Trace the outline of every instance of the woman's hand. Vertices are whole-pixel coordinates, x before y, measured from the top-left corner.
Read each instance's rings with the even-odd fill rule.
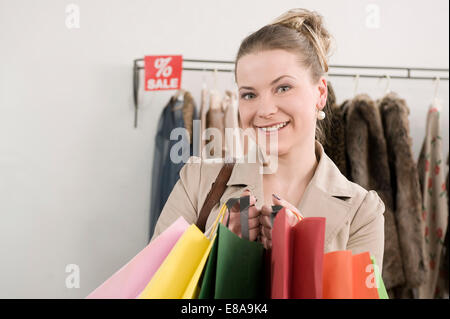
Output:
[[[272,213],[272,208],[267,205],[263,205],[261,209],[260,220],[261,229],[260,232],[260,240],[264,247],[264,248],[269,249],[272,247],[272,226],[271,222],[270,217]],[[299,221],[302,216],[299,211],[296,207],[285,200],[274,194],[272,199],[273,205],[280,205],[286,208],[287,217],[290,225],[295,225]]]
[[[254,241],[258,238],[260,230],[260,223],[259,218],[260,212],[255,206],[256,201],[256,197],[250,194],[250,190],[246,189],[241,195],[241,197],[246,196],[250,196],[250,206],[248,210],[249,241]],[[230,215],[230,219],[228,228],[234,233],[242,238],[240,219],[240,204],[238,200],[234,205],[228,212],[227,210],[222,222],[225,226],[227,221],[229,215]]]

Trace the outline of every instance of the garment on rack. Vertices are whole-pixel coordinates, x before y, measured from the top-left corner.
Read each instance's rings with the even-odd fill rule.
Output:
[[[206,126],[208,130],[213,128],[217,129],[212,137],[212,138],[207,139],[207,145],[205,149],[206,153],[206,158],[223,158],[225,146],[224,141],[224,112],[222,104],[222,99],[219,92],[216,90],[210,90],[210,102],[209,109],[206,116]]]
[[[381,99],[377,101],[384,128],[384,134],[386,139],[392,184],[394,204],[394,214],[397,227],[405,278],[405,285],[396,289],[396,298],[413,298],[412,289],[418,287],[425,280],[425,261],[424,242],[421,233],[423,226],[421,218],[421,198],[418,173],[412,150],[412,141],[409,130],[409,109],[405,100],[399,97],[394,91],[386,95]]]
[[[383,201],[385,205],[385,210],[384,214],[385,222],[385,241],[382,278],[387,289],[404,284],[405,280],[398,235],[394,213],[394,204],[392,195],[391,180],[386,143],[379,111],[374,102],[367,94],[361,94],[356,96],[351,100],[344,102],[343,108],[346,124],[346,141],[350,180],[360,185],[368,190],[375,190]]]
[[[442,249],[442,254],[440,263],[439,272],[437,283],[437,287],[435,297],[436,298],[449,299],[449,240],[448,213],[447,215],[447,230],[445,236],[444,243]],[[448,174],[449,156],[448,154],[446,163],[447,165],[447,171],[446,184],[445,188],[447,191],[447,211],[450,206],[449,201],[450,197],[448,193],[449,181]]]
[[[182,109],[183,119],[184,126],[188,133],[189,137],[189,143],[192,144],[193,142],[193,121],[196,115],[196,107],[192,97],[189,92],[187,97],[185,92],[184,96],[188,99],[184,101]]]
[[[444,236],[447,230],[448,216],[448,203],[443,166],[442,143],[440,124],[440,105],[435,101],[430,107],[427,114],[426,133],[425,137],[419,157],[418,166],[421,189],[423,197],[422,212],[422,216],[425,223],[425,229],[423,233],[425,240],[425,248],[427,260],[426,264],[428,271],[425,282],[419,289],[419,294],[420,298],[433,298],[436,292],[438,276],[438,272],[444,240]]]
[[[228,90],[225,92],[225,96],[222,102],[224,111],[225,143],[225,154],[226,158],[238,158],[243,157],[243,151],[241,141],[242,143],[239,127],[238,101],[236,93]]]
[[[205,145],[205,140],[203,135],[206,129],[206,120],[207,106],[208,90],[204,87],[201,91],[201,97],[199,115],[200,124],[199,141],[198,146],[199,148],[197,153],[198,155],[199,156],[203,158],[203,153]]]
[[[152,238],[155,226],[168,197],[179,178],[179,172],[184,164],[193,153],[192,138],[189,138],[189,132],[180,140],[171,140],[170,136],[173,129],[178,128],[185,128],[185,123],[184,119],[192,121],[196,116],[195,104],[191,94],[186,91],[182,90],[173,96],[172,96],[163,110],[158,123],[157,132],[155,139],[155,147],[152,171],[152,181],[150,211],[150,238]],[[175,144],[178,151],[175,153],[181,157],[175,160],[171,158],[170,153]],[[178,100],[178,94],[182,94],[183,98]],[[182,152],[181,149],[189,150],[189,152]]]
[[[336,104],[336,98],[334,90],[331,83],[328,81],[327,88],[328,92],[326,105],[324,111],[329,118],[330,125],[324,133],[325,137],[325,140],[323,144],[325,152],[333,161],[344,176],[349,177],[347,173],[346,147],[345,138],[345,127],[344,116],[342,108]]]

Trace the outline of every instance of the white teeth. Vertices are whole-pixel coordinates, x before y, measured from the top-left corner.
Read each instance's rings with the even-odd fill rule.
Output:
[[[287,122],[283,122],[285,123],[281,123],[273,126],[267,127],[262,127],[261,129],[266,132],[269,132],[278,130],[283,127],[287,125],[289,123]]]

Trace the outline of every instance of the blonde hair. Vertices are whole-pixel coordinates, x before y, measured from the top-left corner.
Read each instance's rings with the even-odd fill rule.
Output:
[[[240,58],[248,54],[269,50],[280,49],[293,53],[297,55],[299,64],[309,69],[313,81],[316,82],[324,75],[328,72],[328,59],[332,46],[333,38],[324,26],[322,16],[316,12],[300,8],[295,8],[284,13],[265,26],[245,38],[240,45],[235,61],[235,79],[236,75],[237,64]],[[320,142],[324,141],[324,132],[329,124],[328,117],[323,120],[317,122],[316,131],[316,137]],[[327,107],[322,110],[327,113]]]

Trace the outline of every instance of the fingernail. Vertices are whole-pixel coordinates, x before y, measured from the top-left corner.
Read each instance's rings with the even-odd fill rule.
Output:
[[[281,200],[280,197],[279,198],[276,194],[272,194],[276,199]]]

